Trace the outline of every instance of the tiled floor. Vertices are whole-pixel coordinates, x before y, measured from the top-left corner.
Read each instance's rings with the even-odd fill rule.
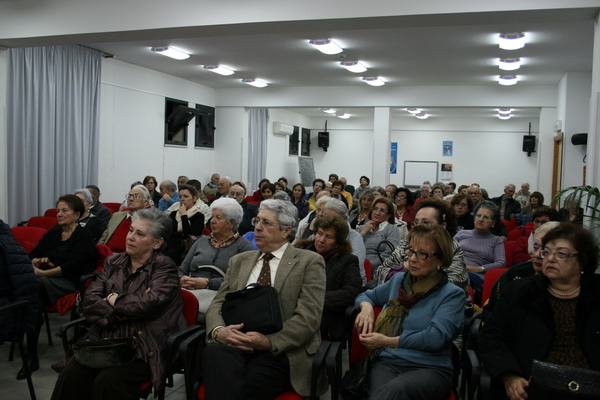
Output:
[[[40,360],[40,369],[34,372],[32,377],[36,395],[38,400],[43,400],[50,399],[58,374],[51,369],[51,365],[61,359],[64,355],[60,339],[56,337],[53,338],[54,346],[49,346],[44,325],[41,332],[38,349]],[[0,348],[0,400],[25,400],[29,399],[29,395],[26,380],[17,381],[16,376],[21,366],[20,356],[17,349],[14,361],[9,362],[8,358],[10,347],[10,343],[5,342]],[[170,400],[185,400],[185,390],[183,376],[177,373],[174,378],[174,388],[166,388],[166,398]],[[56,314],[50,314],[50,321],[52,332],[56,332],[61,324],[68,321],[68,316],[60,316]],[[330,400],[330,394],[328,393],[321,397],[322,400]],[[347,361],[347,355],[342,358]]]

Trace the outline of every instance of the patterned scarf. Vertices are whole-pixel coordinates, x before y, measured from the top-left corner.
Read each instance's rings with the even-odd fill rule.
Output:
[[[407,271],[398,292],[398,297],[390,300],[387,305],[378,316],[375,323],[374,332],[380,333],[390,337],[400,336],[402,332],[402,323],[409,311],[410,307],[436,289],[447,282],[447,277],[445,272],[441,271],[436,271],[425,278],[417,280]],[[370,358],[374,358],[384,349],[378,349],[370,352]]]
[[[209,239],[210,244],[215,248],[226,247],[230,245],[234,242],[239,238],[239,233],[236,232],[235,234],[228,238],[222,241],[216,238],[212,232],[211,233]]]

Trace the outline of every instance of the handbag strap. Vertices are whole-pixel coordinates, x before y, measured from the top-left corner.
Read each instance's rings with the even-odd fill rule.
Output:
[[[202,265],[195,269],[194,272],[196,271],[203,270],[209,270],[215,272],[224,278],[225,274],[220,268],[210,265]]]

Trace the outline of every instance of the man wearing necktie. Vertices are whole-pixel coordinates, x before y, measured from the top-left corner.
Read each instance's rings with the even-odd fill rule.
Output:
[[[231,258],[224,281],[207,312],[207,347],[204,352],[204,369],[205,399],[268,399],[292,389],[301,396],[309,396],[312,358],[320,344],[319,329],[325,294],[325,266],[323,258],[316,253],[295,248],[289,245],[288,237],[296,225],[297,209],[292,203],[280,200],[265,200],[261,203],[257,218],[253,219],[256,243],[259,250],[242,253]],[[266,335],[258,332],[244,332],[242,323],[226,326],[221,315],[221,308],[226,294],[240,290],[253,283],[271,285],[277,290],[283,323],[282,331]],[[321,378],[319,395],[326,391],[326,381]]]

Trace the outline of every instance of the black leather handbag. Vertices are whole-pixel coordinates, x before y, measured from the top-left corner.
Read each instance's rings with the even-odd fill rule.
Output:
[[[82,340],[72,345],[73,354],[75,359],[82,365],[93,368],[104,368],[122,366],[129,364],[136,358],[136,346],[137,342],[136,337],[131,337],[110,339],[90,340]]]
[[[592,370],[548,363],[534,360],[532,366],[532,372],[528,390],[528,399],[534,400],[541,399],[547,400],[552,399],[570,400],[581,399],[600,399],[600,372]]]
[[[252,284],[247,287],[239,291],[226,294],[224,303],[222,305],[221,312],[226,325],[238,324],[244,323],[243,332],[254,331],[264,334],[268,334],[280,331],[282,328],[282,318],[278,299],[277,290],[271,286],[260,286]]]

